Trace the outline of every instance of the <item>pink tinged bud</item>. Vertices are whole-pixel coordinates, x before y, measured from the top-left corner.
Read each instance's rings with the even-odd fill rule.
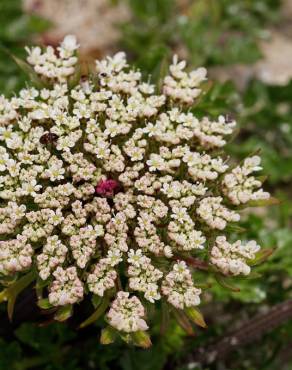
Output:
[[[96,189],[96,193],[101,196],[106,197],[111,197],[116,193],[117,193],[120,187],[120,185],[118,181],[112,179],[108,179],[106,180],[102,180],[97,184]]]

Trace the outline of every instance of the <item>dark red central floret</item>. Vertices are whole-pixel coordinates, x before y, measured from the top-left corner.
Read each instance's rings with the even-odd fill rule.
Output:
[[[107,180],[102,180],[97,184],[96,189],[96,193],[101,196],[106,197],[111,197],[119,191],[120,187],[120,185],[118,181],[111,179],[105,179]]]

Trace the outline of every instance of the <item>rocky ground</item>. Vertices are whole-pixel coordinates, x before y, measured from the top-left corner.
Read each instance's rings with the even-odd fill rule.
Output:
[[[61,39],[67,34],[76,34],[81,45],[83,55],[93,54],[95,56],[101,56],[111,51],[119,38],[119,32],[118,25],[127,20],[129,16],[129,12],[125,4],[120,3],[114,4],[114,2],[109,0],[23,0],[24,8],[28,13],[35,13],[52,22],[52,26],[49,31],[42,35],[41,41],[47,44],[58,44]]]

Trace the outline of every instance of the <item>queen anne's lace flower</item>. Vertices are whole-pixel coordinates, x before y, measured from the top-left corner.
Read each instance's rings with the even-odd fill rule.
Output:
[[[227,156],[218,154],[217,149],[225,144],[235,125],[234,121],[222,116],[213,119],[197,117],[191,105],[202,92],[201,84],[206,78],[206,70],[202,68],[189,73],[185,71],[186,64],[175,57],[168,76],[164,78],[163,94],[150,83],[142,82],[140,71],[129,68],[125,55],[121,52],[96,63],[96,75],[91,79],[83,78],[76,83],[77,42],[74,36],[67,36],[56,51],[50,46],[43,52],[39,47],[28,49],[28,61],[47,87],[40,89],[26,88],[10,100],[0,96],[0,274],[7,275],[33,270],[38,272],[50,304],[54,306],[62,306],[80,302],[86,294],[98,296],[106,302],[113,301],[107,316],[108,321],[114,328],[128,333],[147,329],[143,302],[148,301],[153,304],[162,298],[176,309],[189,309],[199,304],[201,291],[193,281],[191,269],[181,259],[186,261],[198,252],[225,274],[249,274],[248,260],[253,259],[259,247],[251,242],[229,244],[225,238],[227,223],[240,221],[235,205],[257,199],[265,199],[269,195],[259,190],[261,182],[249,174],[260,169],[258,156],[245,159],[243,165],[230,170]],[[210,245],[213,235],[217,236],[223,229],[214,246]]]

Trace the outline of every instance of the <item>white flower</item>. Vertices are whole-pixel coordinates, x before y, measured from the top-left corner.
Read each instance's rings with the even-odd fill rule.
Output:
[[[66,35],[64,39],[61,44],[61,48],[66,49],[68,51],[74,51],[79,48],[79,45],[77,44],[77,40],[75,35]]]
[[[37,193],[42,187],[41,185],[37,184],[37,183],[36,179],[32,179],[31,181],[27,183],[23,183],[22,186],[22,195],[30,195],[34,197]]]
[[[156,154],[151,154],[150,157],[150,159],[146,162],[149,167],[150,172],[158,170],[162,170],[165,168],[165,164],[164,160],[160,155]]]

